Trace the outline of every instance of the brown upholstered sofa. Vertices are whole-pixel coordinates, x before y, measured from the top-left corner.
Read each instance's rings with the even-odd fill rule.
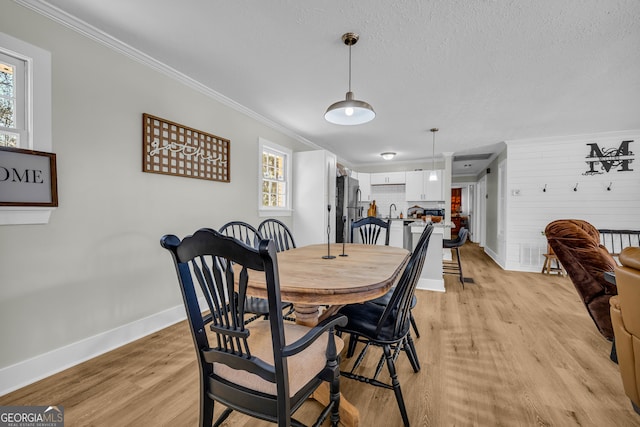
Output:
[[[604,277],[604,271],[613,271],[618,264],[601,243],[598,230],[586,221],[574,219],[566,219],[550,222],[545,229],[545,234],[548,242],[572,281],[587,310],[601,334],[611,342],[614,338],[609,307],[609,298],[618,293],[615,285],[606,281]]]
[[[618,295],[610,298],[610,311],[615,337],[619,367],[625,393],[630,399],[636,412],[640,412],[640,247],[626,247],[620,254],[619,258],[622,266],[616,268],[615,273]]]

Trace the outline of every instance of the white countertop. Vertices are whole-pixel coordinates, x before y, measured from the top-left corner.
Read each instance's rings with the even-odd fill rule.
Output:
[[[423,221],[416,221],[410,225],[412,233],[421,233],[424,229],[427,223]],[[443,233],[445,228],[452,228],[455,226],[449,222],[441,222],[439,223],[434,223],[434,232],[438,232]]]

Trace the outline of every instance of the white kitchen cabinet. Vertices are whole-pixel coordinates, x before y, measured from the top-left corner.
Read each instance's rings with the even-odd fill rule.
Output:
[[[368,173],[358,173],[358,179],[360,191],[360,200],[364,202],[371,202],[371,185],[370,180],[372,175]]]
[[[336,176],[336,155],[325,150],[314,150],[316,151],[295,152],[293,159],[293,232],[297,246],[304,246],[312,244],[327,243],[327,227],[330,223],[331,231],[329,237],[331,243],[335,242],[335,222],[336,216],[335,212]],[[331,205],[331,211],[329,216],[327,210],[327,205]]]
[[[401,184],[405,184],[405,172],[386,172],[382,173],[372,173],[370,179],[370,184],[373,185]]]
[[[403,221],[391,221],[390,232],[389,246],[397,247],[402,248],[404,247],[404,228]]]
[[[405,201],[420,201],[424,195],[424,176],[423,171],[407,171],[406,174],[405,197]]]
[[[438,177],[437,181],[429,181],[430,170],[422,171],[406,171],[405,201],[443,201],[444,199],[442,170],[437,170],[435,171]]]

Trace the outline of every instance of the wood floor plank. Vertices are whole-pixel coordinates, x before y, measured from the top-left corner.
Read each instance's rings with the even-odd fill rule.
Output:
[[[466,275],[476,283],[466,283],[464,291],[456,276],[445,276],[446,293],[417,291],[418,304],[414,312],[422,337],[414,340],[423,369],[415,374],[403,353],[398,360],[398,373],[412,426],[640,426],[640,419],[624,394],[618,368],[609,358],[610,344],[598,332],[568,278],[541,274],[502,271],[476,244],[468,243],[460,250]],[[192,341],[184,321],[156,333],[0,398],[0,405],[40,405],[59,404],[65,407],[65,420],[67,426],[195,426],[198,418],[197,371]],[[361,426],[402,427],[393,392],[343,378],[341,384],[344,396],[361,410]],[[223,425],[238,427],[265,427],[271,425],[234,412]],[[296,418],[309,424],[318,412],[318,405],[310,400],[298,412]],[[375,367],[380,349],[371,349],[363,365],[366,370]],[[343,370],[353,361],[342,360]],[[222,407],[217,405],[216,414],[221,413]],[[389,378],[384,371],[380,379]]]

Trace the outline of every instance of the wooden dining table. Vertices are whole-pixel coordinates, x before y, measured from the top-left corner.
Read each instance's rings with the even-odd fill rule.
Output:
[[[344,257],[342,244],[315,244],[277,253],[281,300],[294,303],[296,322],[309,326],[317,325],[321,315],[324,317],[345,305],[364,302],[384,295],[398,280],[410,255],[406,249],[395,247],[374,245],[352,244],[344,244]],[[247,293],[251,295],[266,298],[267,294],[263,276],[255,275],[249,279]],[[326,306],[330,306],[330,313],[320,310]],[[330,259],[322,258],[329,254],[336,257]]]
[[[281,300],[294,303],[296,323],[312,326],[316,325],[320,320],[334,313],[346,304],[361,303],[384,295],[399,279],[410,256],[410,252],[403,248],[375,245],[351,244],[316,244],[292,249],[277,254]],[[348,426],[359,426],[359,411],[342,396],[340,406],[341,424]],[[263,275],[252,275],[249,280],[247,291],[249,295],[266,298],[267,294]],[[326,405],[329,397],[329,387],[325,384],[314,393],[314,399]],[[335,258],[326,259],[327,254]]]

